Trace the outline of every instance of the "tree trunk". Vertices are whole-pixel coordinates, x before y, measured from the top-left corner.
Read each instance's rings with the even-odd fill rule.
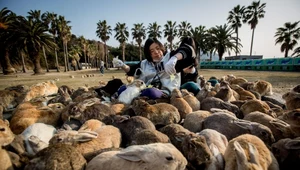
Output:
[[[23,73],[24,73],[28,72],[26,71],[26,67],[23,53],[21,51],[20,53],[22,61],[22,69]]]
[[[288,50],[289,52],[288,48],[289,50],[288,46],[285,50],[285,53],[284,57],[287,58],[288,56]]]
[[[91,68],[90,56],[87,56],[87,68]]]
[[[35,75],[40,74],[42,74],[42,69],[40,63],[40,59],[39,52],[36,53],[31,55],[33,56],[32,59],[33,57],[34,70],[33,70]]]
[[[105,50],[104,48],[105,54],[105,60],[106,66],[106,70],[108,70],[108,61],[107,50],[106,41],[104,42],[105,46]]]
[[[251,43],[250,52],[250,58],[252,55],[252,50],[253,46],[254,32],[255,28],[253,28],[252,35]]]
[[[47,72],[49,72],[48,63],[47,64],[47,59],[44,46],[42,48],[44,56],[46,67]]]
[[[219,52],[219,61],[222,61],[222,58],[223,54],[222,53],[220,54]]]
[[[65,43],[63,43],[64,55],[64,63],[65,67],[64,72],[67,72],[67,66],[66,53]]]
[[[237,38],[236,36],[237,40],[236,38],[236,58],[238,54],[238,40],[239,42],[238,36],[239,38],[238,33],[238,29],[236,29]]]
[[[140,57],[140,61],[142,61],[142,55],[141,44],[139,42],[139,49]]]
[[[79,61],[76,59],[75,59],[77,64],[78,70],[82,70],[82,66],[81,68]]]
[[[3,74],[6,75],[14,74],[15,73],[15,69],[12,67],[9,56],[9,51],[7,49],[3,49],[5,50],[4,53],[4,59],[2,68],[3,70]]]
[[[86,66],[87,62],[86,55],[86,50],[84,46],[84,54],[85,64],[85,66],[86,64],[85,69],[87,69],[87,64]]]
[[[66,41],[66,47],[65,45],[66,51],[66,55],[67,67],[68,72],[70,69],[69,62],[68,49],[68,44]]]
[[[201,69],[201,48],[199,48],[199,52],[198,63],[198,68]]]
[[[57,72],[60,72],[59,63],[58,65],[58,60],[57,51],[55,47],[55,52],[56,64]]]
[[[123,62],[125,62],[125,42],[123,42],[122,45],[122,50]],[[140,55],[141,57],[141,54]]]

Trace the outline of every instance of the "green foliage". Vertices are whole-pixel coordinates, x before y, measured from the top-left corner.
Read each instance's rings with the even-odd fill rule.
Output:
[[[210,32],[212,35],[211,39],[212,38],[214,45],[215,43],[214,49],[218,52],[219,56],[219,60],[221,61],[224,53],[229,51],[230,53],[230,50],[236,50],[235,47],[235,39],[233,36],[233,29],[227,26],[227,24],[222,25],[218,26],[217,26],[211,29]],[[238,45],[241,46],[241,44]],[[239,46],[238,49],[239,51]]]
[[[155,38],[160,39],[162,37],[161,33],[162,35],[162,31],[160,31],[161,26],[156,23],[158,22],[152,22],[154,23],[150,23],[148,27],[148,33],[147,31],[148,35],[148,38]]]
[[[288,52],[294,48],[298,43],[297,40],[299,40],[300,36],[300,28],[298,25],[300,21],[296,22],[293,22],[295,23],[288,22],[284,24],[284,27],[277,28],[277,32],[275,34],[276,39],[275,41],[275,45],[279,43],[281,46],[280,48],[281,52],[285,52],[285,57],[288,57]]]
[[[132,44],[126,44],[125,51],[125,60],[128,61],[138,61],[140,60],[139,55],[139,48],[136,46]],[[122,61],[121,55],[122,57],[122,48],[120,47],[114,48],[116,47],[108,47],[110,51],[109,60],[112,61],[112,57],[113,58],[117,56],[119,56],[119,60],[120,58]],[[142,57],[143,60],[145,57]],[[141,55],[143,56],[143,54]]]

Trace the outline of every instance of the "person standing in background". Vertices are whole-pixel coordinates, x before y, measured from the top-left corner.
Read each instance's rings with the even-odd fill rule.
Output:
[[[100,71],[103,76],[104,73],[104,61],[100,60]]]

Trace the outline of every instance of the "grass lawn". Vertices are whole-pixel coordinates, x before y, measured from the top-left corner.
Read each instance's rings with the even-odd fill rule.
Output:
[[[76,71],[62,72],[56,72],[56,70],[51,70],[42,75],[33,75],[33,71],[29,71],[26,73],[17,73],[14,75],[6,75],[0,74],[0,89],[21,84],[30,86],[31,85],[49,80],[55,80],[57,85],[58,86],[67,85],[76,89],[81,86],[87,85],[90,87],[99,85],[99,81],[104,81],[106,82],[112,79],[113,76],[120,79],[127,84],[125,72],[120,69],[112,68],[105,71],[104,75],[101,75],[99,70],[93,69],[88,69]],[[288,91],[300,83],[300,72],[289,72],[267,71],[257,71],[235,70],[208,69],[207,69],[199,69],[199,75],[203,75],[207,80],[212,76],[219,78],[228,74],[232,74],[238,77],[245,77],[248,81],[263,80],[269,81],[273,86],[273,91],[281,94]],[[91,77],[87,77],[86,75],[91,75]]]

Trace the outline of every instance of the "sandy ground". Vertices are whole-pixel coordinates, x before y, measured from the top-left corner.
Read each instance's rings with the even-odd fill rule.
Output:
[[[29,71],[26,73],[17,73],[14,75],[6,75],[0,74],[0,90],[10,86],[20,85],[21,84],[30,86],[31,85],[49,80],[55,80],[58,87],[59,86],[64,85],[68,85],[76,89],[81,86],[98,86],[100,81],[104,81],[106,82],[112,79],[113,76],[122,79],[123,82],[127,83],[125,74],[122,70],[114,69],[105,70],[104,75],[101,75],[99,70],[93,69],[87,69],[78,71],[60,72],[56,72],[56,70],[51,70],[43,75],[33,75],[33,71]],[[249,81],[261,80],[265,80],[271,83],[273,87],[274,92],[282,94],[290,90],[295,86],[300,84],[300,72],[293,72],[261,71],[232,70],[210,69],[199,69],[199,75],[203,75],[207,80],[212,76],[219,78],[226,75],[232,74],[238,77],[243,77]],[[86,75],[91,75],[91,77],[86,77]]]

